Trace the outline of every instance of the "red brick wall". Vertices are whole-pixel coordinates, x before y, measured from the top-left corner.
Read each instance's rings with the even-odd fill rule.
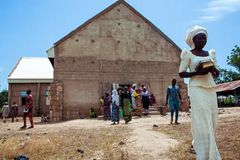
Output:
[[[39,114],[49,114],[49,106],[46,105],[46,99],[45,92],[47,88],[50,84],[46,83],[44,83],[40,84],[40,88],[39,97],[38,94],[38,84],[36,83],[10,83],[9,86],[9,104],[11,104],[14,102],[16,102],[19,106],[19,115],[22,115],[23,110],[25,106],[23,105],[21,105],[21,97],[20,92],[26,91],[26,90],[30,89],[32,90],[33,102],[33,108],[34,106],[33,112],[36,116],[39,111]]]

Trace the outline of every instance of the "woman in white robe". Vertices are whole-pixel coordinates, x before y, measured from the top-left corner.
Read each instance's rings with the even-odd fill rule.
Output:
[[[216,143],[216,138],[215,134],[218,121],[218,113],[217,98],[215,88],[215,83],[213,77],[218,76],[219,73],[216,61],[215,50],[205,51],[203,49],[207,41],[207,31],[204,27],[198,26],[194,26],[187,31],[186,42],[191,48],[193,50],[183,50],[181,54],[181,60],[180,64],[179,73],[180,77],[185,78],[190,78],[189,85],[189,94],[191,103],[192,121],[192,133],[194,141],[193,146],[196,152],[197,160],[219,160],[221,159]],[[207,68],[197,69],[198,65],[203,61],[212,62],[213,66]]]

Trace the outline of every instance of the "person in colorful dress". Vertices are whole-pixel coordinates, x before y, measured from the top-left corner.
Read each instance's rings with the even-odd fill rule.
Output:
[[[122,107],[123,117],[125,121],[125,125],[126,124],[130,121],[131,121],[132,117],[132,112],[131,114],[132,109],[131,98],[131,94],[129,92],[127,87],[125,87],[123,93],[121,93],[121,103]]]
[[[102,96],[99,100],[99,104],[100,106],[99,105],[100,112],[103,116],[104,114],[104,96]]]
[[[136,107],[136,108],[135,112],[136,116],[141,117],[142,115],[142,107],[143,109],[142,105],[142,101],[141,96],[139,92],[139,89],[136,89],[133,95],[135,99]]]
[[[111,124],[115,125],[116,123],[119,124],[120,117],[119,116],[119,96],[117,90],[113,89],[115,90],[112,90],[112,101],[111,99],[112,105],[112,121],[113,123]]]

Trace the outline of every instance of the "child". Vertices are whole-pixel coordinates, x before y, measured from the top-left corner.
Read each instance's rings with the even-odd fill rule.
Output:
[[[104,111],[104,97],[102,96],[99,101],[101,114],[103,115]]]
[[[94,109],[92,107],[90,110],[90,117],[93,118],[97,118],[97,115]]]

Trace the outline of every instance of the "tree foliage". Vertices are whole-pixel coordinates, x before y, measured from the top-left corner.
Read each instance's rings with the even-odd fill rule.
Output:
[[[229,70],[221,68],[219,69],[220,73],[219,77],[215,78],[215,82],[217,83],[232,82],[230,81],[240,80],[240,47],[239,47],[236,45],[235,45],[231,52],[230,56],[227,57],[227,64],[235,68],[236,70],[237,71],[232,71],[231,69]]]
[[[3,105],[5,101],[6,103],[8,100],[8,91],[6,90],[2,90],[4,91],[0,92],[0,109]]]
[[[227,57],[227,64],[237,69],[237,70],[240,74],[240,46],[239,48],[236,44],[234,50],[233,48],[231,53],[230,56]]]
[[[220,68],[220,73],[219,77],[215,78],[215,82],[218,84],[219,83],[229,82],[237,80],[240,80],[240,74],[234,71]]]

